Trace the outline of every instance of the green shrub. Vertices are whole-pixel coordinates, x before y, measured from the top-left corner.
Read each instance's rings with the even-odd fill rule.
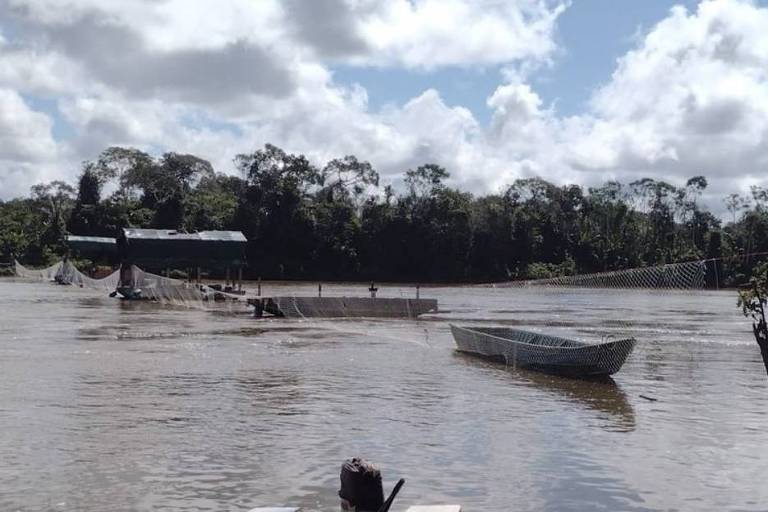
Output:
[[[567,258],[566,260],[558,264],[551,263],[535,262],[526,266],[525,273],[525,279],[545,279],[573,275],[575,272],[575,263],[571,258]]]
[[[178,270],[179,269],[174,269],[170,271],[169,277],[173,279],[185,280],[188,279],[189,275],[186,271]]]

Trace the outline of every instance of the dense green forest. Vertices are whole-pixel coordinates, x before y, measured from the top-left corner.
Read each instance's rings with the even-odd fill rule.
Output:
[[[768,190],[754,187],[750,196],[731,195],[723,199],[731,217],[725,223],[700,207],[700,198],[707,185],[706,177],[693,177],[682,187],[648,178],[625,184],[611,182],[587,190],[577,185],[558,186],[538,178],[516,180],[501,194],[478,196],[448,186],[449,171],[433,163],[405,170],[403,191],[379,186],[379,175],[369,163],[348,155],[317,168],[303,155],[289,154],[271,144],[252,153],[235,156],[238,177],[215,172],[210,163],[195,156],[168,152],[158,159],[136,149],[109,147],[94,161],[84,162],[77,185],[57,181],[33,186],[29,197],[0,202],[0,261],[10,261],[13,257],[32,265],[46,265],[65,252],[64,234],[115,236],[120,228],[129,226],[187,230],[240,230],[249,238],[247,276],[277,279],[342,279],[430,282],[496,281],[602,271],[768,251]],[[723,278],[727,286],[744,280],[745,269],[734,265]]]

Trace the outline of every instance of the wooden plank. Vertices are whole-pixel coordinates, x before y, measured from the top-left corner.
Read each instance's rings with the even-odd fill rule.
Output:
[[[412,506],[408,508],[406,512],[461,512],[461,505],[420,505],[418,506]],[[248,512],[300,512],[300,508],[290,507],[258,507],[249,510]]]
[[[406,512],[461,512],[461,505],[431,505],[425,506],[421,505],[419,506],[412,506],[408,508]]]
[[[291,507],[261,507],[257,508],[253,508],[247,512],[299,512],[300,510],[299,508]]]

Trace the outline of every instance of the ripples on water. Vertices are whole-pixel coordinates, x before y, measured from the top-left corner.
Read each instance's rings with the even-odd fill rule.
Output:
[[[441,288],[422,292],[440,298],[442,313],[419,321],[318,321],[258,320],[226,311],[215,313],[119,301],[77,289],[0,280],[0,510],[46,511],[51,510],[245,510],[258,505],[292,504],[311,510],[337,510],[338,467],[345,457],[361,454],[381,465],[387,491],[400,476],[407,480],[394,509],[417,503],[461,502],[466,510],[768,510],[768,493],[762,479],[768,472],[768,384],[746,320],[741,317],[732,292],[657,295],[636,291],[557,294],[511,290]],[[641,342],[621,372],[607,382],[582,382],[521,371],[456,353],[447,322],[504,324],[590,336],[629,328]],[[287,293],[314,293],[310,286],[289,288]],[[331,294],[350,291],[326,286]]]

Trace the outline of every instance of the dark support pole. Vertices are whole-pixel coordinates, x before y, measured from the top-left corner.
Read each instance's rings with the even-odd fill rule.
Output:
[[[261,296],[261,281],[262,281],[261,277],[258,278],[257,291],[257,296]]]
[[[760,310],[760,317],[757,323],[753,323],[753,332],[756,340],[760,348],[762,357],[767,374],[768,372],[768,325],[766,321],[765,313],[763,305],[763,299],[760,294],[756,282],[753,286],[758,302]]]
[[[131,268],[130,264],[126,263],[127,262],[122,262],[119,268],[119,273],[120,271],[119,278],[118,287],[123,286],[130,286],[132,283]]]
[[[239,266],[238,269],[238,291],[239,293],[242,289],[242,266]]]
[[[228,266],[226,267],[225,282],[225,287],[230,285],[230,267]]]
[[[420,297],[420,286],[418,283],[416,286],[416,299],[419,299]]]
[[[318,286],[318,297],[322,297],[322,283],[319,283]]]
[[[198,266],[196,270],[197,270],[197,284],[199,285],[201,281],[201,268]]]

